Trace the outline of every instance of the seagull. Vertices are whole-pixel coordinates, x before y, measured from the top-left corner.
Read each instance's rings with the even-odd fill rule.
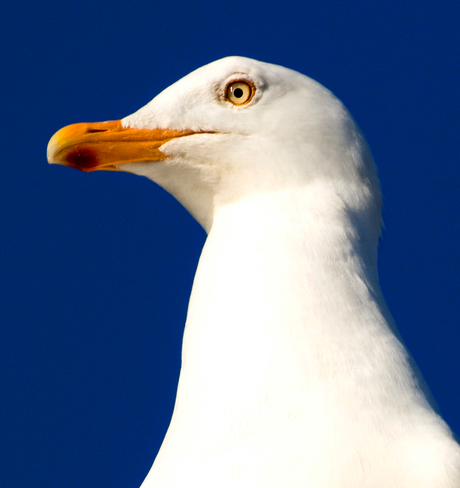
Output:
[[[48,144],[48,161],[86,171],[103,170],[125,171],[147,177],[172,194],[204,228],[208,235],[198,265],[190,299],[183,340],[181,370],[173,416],[162,446],[141,488],[460,488],[460,446],[437,410],[424,381],[400,337],[378,284],[377,248],[381,230],[381,193],[376,167],[364,137],[346,108],[331,92],[312,79],[290,69],[241,57],[227,57],[202,67],[170,86],[137,112],[118,121],[74,124],[57,131]]]

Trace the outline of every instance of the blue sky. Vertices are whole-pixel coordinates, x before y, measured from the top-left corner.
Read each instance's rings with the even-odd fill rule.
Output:
[[[164,88],[197,67],[227,55],[243,55],[293,68],[323,83],[346,104],[367,137],[379,168],[384,196],[385,231],[380,246],[380,272],[382,288],[400,330],[451,427],[460,434],[460,252],[460,160],[460,39],[458,2],[449,1],[346,1],[286,2],[131,1],[6,2],[0,20],[2,72],[0,103],[2,118],[2,168],[0,199],[0,333],[0,487],[138,488],[155,457],[171,416],[179,371],[181,338],[192,280],[205,234],[175,199],[149,181],[133,175],[108,172],[85,174],[68,168],[46,165],[46,144],[55,131],[69,123],[118,119],[140,108]]]

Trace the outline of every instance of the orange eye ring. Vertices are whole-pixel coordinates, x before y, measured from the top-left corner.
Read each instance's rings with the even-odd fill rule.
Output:
[[[244,105],[250,102],[253,97],[255,93],[255,87],[251,84],[246,81],[242,80],[238,80],[230,83],[227,86],[225,94],[226,100],[227,100],[234,105],[239,106]]]

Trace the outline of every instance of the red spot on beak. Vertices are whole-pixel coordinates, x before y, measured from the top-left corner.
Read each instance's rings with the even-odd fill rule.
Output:
[[[98,160],[96,152],[88,148],[83,148],[79,149],[75,149],[69,152],[66,156],[66,161],[69,166],[79,169],[82,171],[90,171],[95,169],[98,165]]]

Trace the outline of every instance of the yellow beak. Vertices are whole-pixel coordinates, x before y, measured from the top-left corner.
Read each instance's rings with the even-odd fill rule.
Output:
[[[165,160],[166,156],[160,150],[161,146],[172,139],[196,133],[190,130],[146,129],[123,128],[121,120],[96,123],[80,123],[67,126],[55,133],[49,142],[47,152],[47,156],[49,164],[60,164],[78,169],[87,172],[97,170],[117,170],[116,165],[136,162],[152,162]]]

